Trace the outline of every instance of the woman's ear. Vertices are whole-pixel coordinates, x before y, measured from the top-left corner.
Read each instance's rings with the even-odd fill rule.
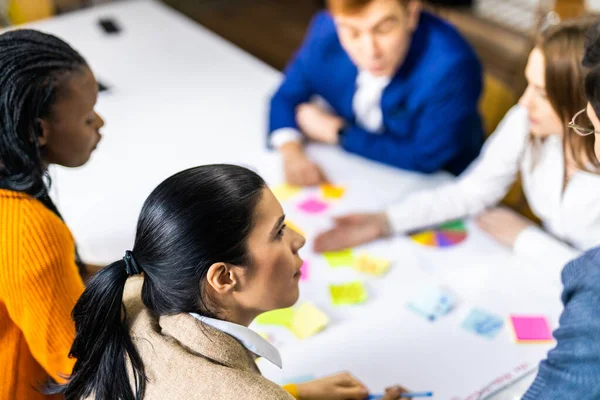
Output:
[[[42,118],[38,118],[36,121],[40,128],[39,130],[40,134],[37,138],[38,142],[40,148],[46,146],[48,142],[48,137],[50,136],[51,132],[51,125],[49,122]]]
[[[208,285],[218,294],[227,294],[233,292],[239,284],[238,279],[235,273],[232,265],[223,262],[219,262],[211,265],[208,270],[206,280]]]

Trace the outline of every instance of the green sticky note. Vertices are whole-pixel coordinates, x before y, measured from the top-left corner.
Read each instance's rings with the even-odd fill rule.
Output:
[[[352,249],[341,250],[343,251],[333,252],[327,252],[323,253],[323,254],[327,261],[330,266],[334,268],[347,266],[348,267],[352,267],[354,264],[354,257]]]
[[[332,301],[334,305],[350,305],[362,303],[367,300],[367,293],[362,282],[358,281],[348,283],[339,285],[330,285],[329,288]]]
[[[294,312],[292,308],[285,308],[271,311],[264,313],[258,316],[255,321],[257,324],[268,325],[279,325],[287,327],[291,327],[294,316]]]

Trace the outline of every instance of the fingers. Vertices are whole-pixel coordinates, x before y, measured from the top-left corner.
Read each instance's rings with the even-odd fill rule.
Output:
[[[320,234],[315,238],[313,246],[315,252],[322,253],[322,252],[333,251],[344,249],[350,247],[349,245],[350,241],[343,229],[335,228],[331,230]]]
[[[401,397],[402,393],[406,393],[409,391],[404,388],[400,386],[393,386],[395,387],[387,388],[386,391],[385,395],[380,399],[383,400],[395,400],[402,399]]]

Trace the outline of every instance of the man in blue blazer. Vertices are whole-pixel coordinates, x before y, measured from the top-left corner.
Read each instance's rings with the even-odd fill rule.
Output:
[[[322,169],[306,156],[302,143],[305,139],[340,146],[349,152],[403,169],[428,173],[444,169],[458,175],[477,157],[483,141],[483,132],[478,110],[478,101],[482,87],[481,66],[473,50],[452,26],[433,15],[423,11],[418,0],[328,0],[328,11],[315,15],[302,45],[286,69],[284,81],[271,99],[269,143],[283,154],[286,179],[290,184],[315,185],[326,181]],[[315,97],[324,100],[325,107],[314,101]]]

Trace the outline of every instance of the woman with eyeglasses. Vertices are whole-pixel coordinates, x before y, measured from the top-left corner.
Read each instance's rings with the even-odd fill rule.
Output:
[[[538,373],[533,383],[524,396],[522,400],[541,400],[564,399],[593,400],[600,399],[600,312],[600,246],[589,251],[579,258],[569,263],[562,271],[562,280],[564,288],[561,298],[564,304],[559,327],[554,333],[557,344],[555,348],[548,353],[547,358],[540,363]],[[577,133],[587,138],[588,143],[595,143],[595,158],[600,159],[600,89],[600,20],[589,29],[586,40],[583,65],[591,70],[586,76],[584,86],[587,99],[587,107],[576,113],[569,126]],[[590,212],[591,217],[597,209],[597,200],[589,199],[582,204],[582,212]],[[590,194],[596,188],[590,187]]]
[[[444,186],[410,195],[380,213],[347,215],[337,218],[333,229],[318,236],[315,241],[315,251],[328,251],[351,247],[393,234],[401,234],[467,216],[476,215],[479,226],[500,242],[513,248],[516,253],[548,268],[554,279],[558,281],[560,269],[583,250],[591,248],[600,242],[600,163],[594,155],[594,137],[577,135],[567,128],[574,114],[585,107],[586,101],[581,90],[585,69],[580,65],[586,32],[593,21],[587,18],[559,24],[544,32],[530,55],[525,73],[529,85],[518,103],[509,111],[496,131],[488,140],[478,159],[455,181]],[[507,209],[496,207],[515,181],[520,172],[525,194],[532,209],[543,223],[543,230],[531,221]]]

